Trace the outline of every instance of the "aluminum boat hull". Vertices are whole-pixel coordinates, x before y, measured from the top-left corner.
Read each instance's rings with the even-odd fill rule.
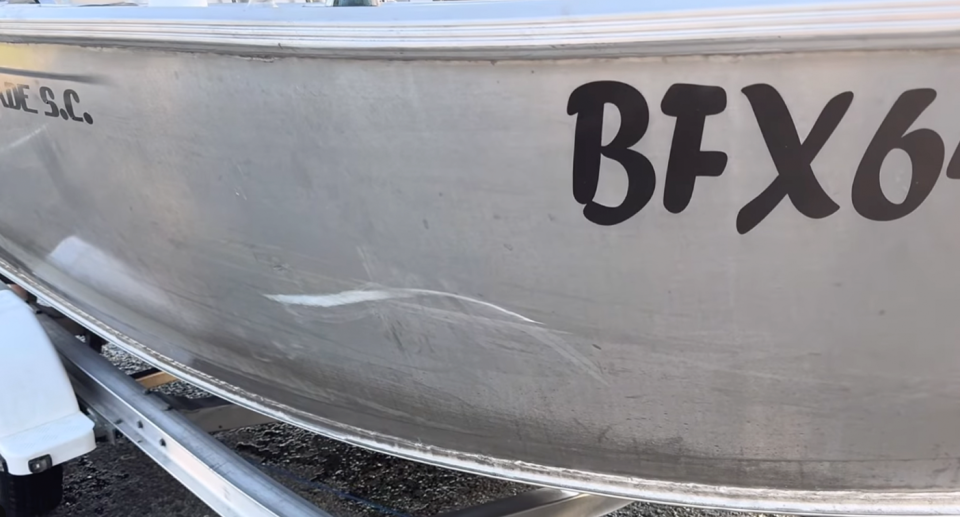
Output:
[[[152,25],[137,18],[149,7],[0,6],[0,72],[5,86],[0,113],[0,270],[122,346],[224,396],[318,432],[402,456],[505,478],[616,495],[690,504],[790,511],[877,513],[947,513],[960,509],[960,318],[958,141],[960,54],[953,39],[960,22],[952,2],[863,6],[831,33],[777,38],[790,17],[834,16],[806,7],[775,6],[767,36],[695,38],[652,36],[641,30],[690,13],[634,12],[635,35],[559,45],[535,39],[525,46],[417,44],[302,43],[329,24],[411,19],[439,31],[445,16],[469,16],[476,4],[355,8],[226,6],[169,9]],[[587,22],[598,35],[630,2],[570,3],[517,1],[569,26]],[[853,18],[881,25],[887,12],[903,8],[883,37],[862,38]],[[283,29],[242,42],[236,34],[288,16]],[[487,27],[509,27],[511,3],[498,2]],[[898,20],[917,18],[940,28],[909,31]],[[747,32],[752,6],[732,8]],[[236,24],[218,43],[220,17]]]

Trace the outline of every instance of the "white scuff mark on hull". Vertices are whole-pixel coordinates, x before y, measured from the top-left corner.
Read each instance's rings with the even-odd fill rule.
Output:
[[[46,129],[46,123],[44,125],[27,134],[0,148],[0,154],[3,154],[12,150],[22,145],[30,140],[39,134]]]
[[[331,294],[311,295],[264,295],[270,299],[288,305],[298,305],[328,308],[367,302],[408,297],[388,291],[378,290],[354,290]]]
[[[432,290],[408,288],[389,288],[391,289],[367,290],[352,290],[328,294],[306,295],[272,294],[264,295],[268,298],[283,304],[329,308],[361,303],[426,296],[451,298],[486,307],[520,320],[527,323],[541,324],[532,319],[489,302],[457,294]]]
[[[517,323],[501,321],[495,323],[500,326],[517,330],[531,337],[604,385],[610,385],[598,367],[574,347],[565,341],[558,332],[538,326],[534,327],[525,324],[542,325],[541,323],[520,314],[488,302],[448,292],[410,288],[389,288],[379,289],[351,290],[328,294],[300,295],[281,294],[265,295],[269,299],[287,305],[327,308],[331,308],[370,302],[407,299],[422,296],[433,296],[451,298],[483,306],[521,320]],[[469,318],[473,321],[494,322],[487,318],[442,311],[448,317]]]

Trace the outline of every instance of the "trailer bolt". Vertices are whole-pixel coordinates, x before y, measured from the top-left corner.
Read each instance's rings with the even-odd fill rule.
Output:
[[[40,457],[32,459],[28,462],[28,467],[31,473],[36,474],[43,472],[53,467],[51,455],[45,455]]]

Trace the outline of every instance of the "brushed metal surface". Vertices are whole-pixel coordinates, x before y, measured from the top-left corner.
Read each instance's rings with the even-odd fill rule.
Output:
[[[787,510],[934,513],[958,509],[960,479],[958,306],[960,241],[953,237],[960,186],[944,173],[960,138],[957,51],[796,53],[737,56],[555,60],[410,61],[250,57],[137,49],[5,44],[0,47],[3,81],[27,86],[26,104],[39,113],[0,108],[0,245],[7,260],[86,314],[168,360],[237,388],[233,397],[286,414],[285,419],[331,433],[330,421],[380,437],[366,445],[460,468],[569,488],[679,502]],[[620,81],[643,93],[650,125],[635,148],[656,170],[656,191],[641,212],[613,227],[591,223],[571,191],[576,115],[567,114],[571,93],[593,81]],[[850,193],[864,154],[898,97],[915,89],[934,89],[937,97],[910,127],[935,130],[946,148],[935,186],[920,206],[902,218],[882,223],[859,215]],[[829,101],[845,91],[854,95],[845,113],[812,162],[813,174],[839,209],[820,219],[807,218],[786,197],[750,232],[737,232],[737,213],[779,177],[744,87],[768,83],[783,97],[802,143]],[[726,109],[706,118],[701,149],[727,153],[723,174],[698,177],[688,206],[678,215],[664,209],[664,181],[677,119],[664,114],[660,102],[672,84],[718,85],[726,94]],[[879,181],[894,205],[912,188],[911,161],[899,150],[885,159]],[[613,207],[623,199],[628,179],[617,162],[603,157],[596,201]],[[70,88],[78,99],[67,119],[44,116],[43,86],[60,101]],[[604,119],[604,145],[618,132],[621,115],[608,104]]]

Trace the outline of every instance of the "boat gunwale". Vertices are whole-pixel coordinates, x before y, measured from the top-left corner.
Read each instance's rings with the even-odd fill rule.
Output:
[[[723,8],[702,0],[651,2],[640,10],[633,0],[599,0],[587,3],[570,0],[515,0],[491,2],[440,2],[433,4],[385,4],[379,7],[344,9],[315,4],[215,4],[205,7],[84,6],[49,4],[8,4],[0,6],[0,41],[19,43],[55,43],[95,46],[131,46],[178,50],[267,55],[301,55],[393,59],[501,59],[740,54],[842,50],[907,50],[960,47],[960,3],[948,0],[913,2],[902,0],[844,2],[729,0]]]

